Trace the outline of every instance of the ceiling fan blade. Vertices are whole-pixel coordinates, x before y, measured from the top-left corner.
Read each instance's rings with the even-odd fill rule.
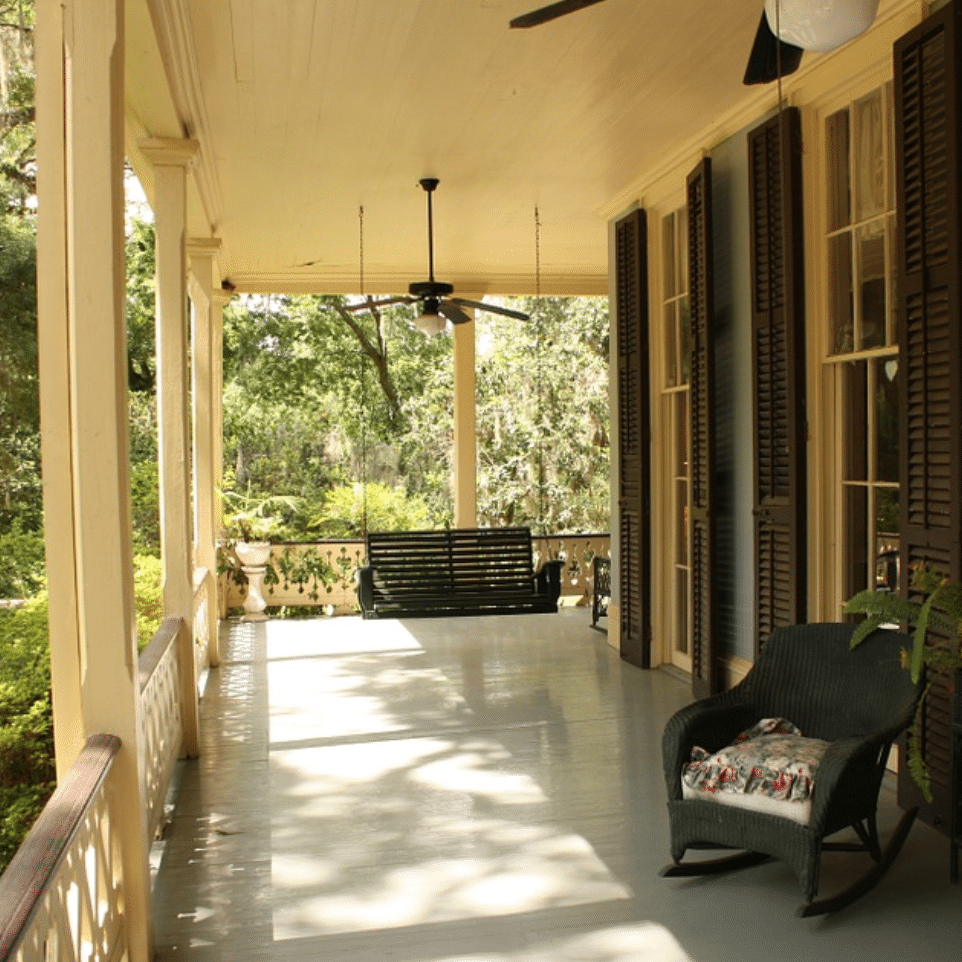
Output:
[[[355,303],[344,305],[344,309],[351,312],[356,311],[383,307],[396,304],[408,304],[413,303],[418,299],[407,295],[375,300],[369,297],[362,301]]]
[[[752,48],[743,81],[743,85],[765,84],[777,80],[779,76],[779,64],[781,68],[780,75],[784,77],[796,71],[800,65],[803,52],[802,48],[780,41],[771,29],[764,9]]]
[[[458,324],[470,322],[473,319],[455,303],[449,300],[442,300],[438,306],[438,312],[454,324]]]
[[[494,313],[520,320],[530,320],[530,315],[523,312],[488,303],[469,300],[462,298],[450,298],[457,304],[483,311]]]
[[[557,0],[559,1],[512,19],[509,24],[510,28],[524,29],[536,26],[600,2],[602,0]]]

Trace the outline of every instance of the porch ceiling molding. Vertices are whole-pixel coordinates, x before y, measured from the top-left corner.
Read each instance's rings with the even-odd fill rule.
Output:
[[[193,168],[193,175],[208,227],[213,233],[221,222],[223,206],[217,166],[214,162],[206,104],[200,80],[201,74],[191,32],[186,0],[146,0],[150,13],[170,91],[182,126],[182,136],[196,140],[200,148],[199,156]]]
[[[435,208],[437,277],[459,289],[506,294],[535,290],[532,215],[536,205],[543,216],[542,271],[546,293],[605,293],[608,269],[606,222],[644,195],[646,203],[677,170],[776,105],[775,89],[749,90],[740,81],[758,22],[760,0],[732,0],[706,6],[702,0],[611,0],[530,31],[509,31],[508,20],[531,6],[523,0],[391,0],[326,0],[322,3],[281,3],[271,0],[125,0],[128,12],[127,130],[134,165],[150,198],[149,167],[135,143],[145,137],[192,137],[201,145],[188,187],[189,234],[223,238],[219,268],[241,292],[356,292],[358,285],[358,207],[365,207],[365,292],[398,293],[428,274],[423,199],[417,178],[436,175],[442,181]],[[783,86],[791,97],[837,55],[806,55],[803,71]],[[882,0],[881,20],[920,16],[921,0]],[[857,40],[839,51],[839,63],[852,62]]]
[[[453,285],[458,296],[480,298],[486,296],[534,296],[539,288],[533,269],[530,274],[487,274],[482,284],[477,276],[457,276],[446,273],[443,279]],[[283,293],[301,294],[318,293],[317,276],[305,273],[302,277],[289,274],[230,275],[229,280],[238,293],[258,294]],[[541,275],[539,292],[548,296],[608,296],[608,276],[561,272]],[[383,295],[405,293],[411,281],[423,279],[405,274],[371,274],[366,269],[364,280],[365,294]],[[323,293],[338,294],[358,294],[358,274],[356,269],[345,271],[339,276],[331,272],[326,275]]]

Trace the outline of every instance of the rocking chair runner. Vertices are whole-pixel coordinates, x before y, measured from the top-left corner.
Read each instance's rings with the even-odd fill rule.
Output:
[[[868,891],[885,872],[904,843],[918,809],[907,811],[882,852],[876,826],[878,796],[891,744],[910,724],[922,692],[901,666],[900,651],[907,643],[906,635],[881,629],[854,651],[850,647],[852,624],[813,624],[776,629],[745,679],[731,690],[688,706],[670,720],[664,733],[663,749],[670,824],[671,865],[661,873],[672,877],[719,873],[776,858],[786,862],[795,873],[808,904],[798,913],[807,916],[838,910]],[[776,802],[762,811],[739,804],[720,804],[709,794],[684,798],[681,775],[696,745],[712,754],[731,744],[739,734],[765,718],[788,718],[806,737],[829,742],[812,783],[810,815],[804,823],[772,812],[780,805],[796,805],[792,802]],[[875,863],[859,881],[835,897],[815,902],[822,850],[868,851]],[[680,864],[687,849],[727,848],[743,853],[715,860]],[[854,829],[861,843],[830,843],[824,839],[846,828]]]

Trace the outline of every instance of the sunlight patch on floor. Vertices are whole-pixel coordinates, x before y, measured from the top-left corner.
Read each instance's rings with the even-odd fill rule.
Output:
[[[499,916],[631,898],[631,890],[612,875],[586,839],[553,823],[553,802],[534,778],[519,770],[518,762],[500,740],[463,730],[423,737],[397,737],[392,708],[406,704],[401,718],[439,726],[470,714],[443,675],[435,671],[398,670],[391,653],[380,668],[363,676],[350,668],[354,656],[275,663],[269,667],[272,690],[270,784],[272,816],[271,865],[274,939],[281,940]],[[333,744],[316,744],[333,730],[342,733],[381,731],[384,737]],[[531,727],[531,737],[540,740],[538,726]]]

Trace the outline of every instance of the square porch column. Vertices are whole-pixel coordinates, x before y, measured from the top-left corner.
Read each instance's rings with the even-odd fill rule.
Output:
[[[133,558],[130,501],[125,297],[124,191],[124,0],[38,0],[36,7],[38,210],[38,329],[45,530],[49,595],[49,635],[58,778],[67,773],[90,734],[109,733],[120,737],[121,746],[111,771],[112,795],[124,801],[111,807],[111,822],[119,843],[128,959],[145,962],[153,955],[140,698],[133,588]]]
[[[475,344],[476,326],[473,318],[470,323],[454,325],[454,525],[459,528],[472,528],[477,526],[477,451],[476,428],[476,348]],[[466,312],[473,314],[472,310],[465,308]]]
[[[197,152],[196,141],[156,138],[141,141],[139,147],[153,166],[156,250],[156,335],[160,522],[164,615],[182,618],[178,641],[184,752],[190,758],[199,754],[197,682],[193,635],[193,566],[191,500],[191,454],[188,393],[189,389],[186,236],[186,173]]]
[[[215,412],[223,389],[215,374],[221,370],[213,361],[222,351],[221,325],[223,300],[214,294],[215,260],[221,245],[220,239],[191,239],[187,247],[190,265],[192,384],[193,460],[194,466],[193,489],[194,522],[193,526],[195,561],[199,569],[206,569],[209,589],[207,614],[208,656],[211,667],[219,666],[217,576],[217,538],[220,521],[215,493],[220,483],[214,457],[220,446],[214,442],[218,421]]]

